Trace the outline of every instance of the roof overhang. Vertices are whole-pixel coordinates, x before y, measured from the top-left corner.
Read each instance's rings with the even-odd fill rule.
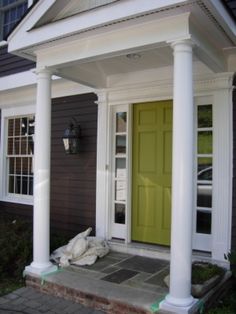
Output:
[[[9,51],[20,56],[37,61],[37,68],[46,67],[61,76],[88,85],[98,87],[106,87],[106,74],[101,67],[100,61],[118,58],[129,53],[149,51],[169,46],[171,42],[184,39],[191,39],[194,44],[194,55],[216,73],[227,71],[227,61],[228,55],[224,53],[225,48],[230,55],[235,54],[234,48],[236,40],[235,31],[232,27],[232,20],[224,13],[218,11],[222,9],[217,0],[188,1],[178,0],[151,0],[147,1],[137,0],[116,1],[106,6],[59,20],[49,22],[48,18],[52,16],[53,8],[65,2],[61,0],[49,0],[38,2],[25,18],[9,37]],[[41,25],[41,21],[47,21],[47,25]]]

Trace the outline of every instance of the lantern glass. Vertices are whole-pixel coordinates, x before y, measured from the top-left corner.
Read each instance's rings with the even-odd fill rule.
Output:
[[[69,127],[65,130],[63,138],[63,142],[65,151],[67,154],[74,154],[78,153],[79,147],[80,128],[80,126],[73,126],[75,125],[71,123]]]

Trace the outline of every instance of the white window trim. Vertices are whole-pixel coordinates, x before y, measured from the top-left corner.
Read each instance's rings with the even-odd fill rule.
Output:
[[[35,107],[34,105],[31,105],[27,106],[23,106],[19,107],[2,109],[1,112],[1,140],[0,151],[2,152],[0,156],[0,170],[2,174],[2,179],[0,182],[0,200],[6,202],[33,205],[33,196],[23,195],[7,195],[7,184],[6,161],[6,157],[7,135],[7,119],[12,118],[18,116],[31,115],[35,115]]]
[[[215,110],[213,102],[213,96],[203,96],[201,97],[194,97],[194,114],[195,122],[194,126],[195,132],[195,143],[194,162],[195,166],[194,171],[195,172],[194,179],[194,188],[193,211],[193,250],[199,250],[211,252],[212,250],[212,227],[211,230],[211,234],[204,234],[196,232],[196,224],[198,207],[197,206],[197,155],[198,157],[197,150],[197,138],[198,134],[197,121],[197,114],[198,106],[208,105],[208,104],[212,105],[212,113],[213,127],[209,129],[211,129],[213,136],[214,140],[214,110]],[[214,175],[214,159],[215,151],[214,142],[212,143],[213,147],[212,159],[213,165],[213,169],[212,192],[212,207],[210,208],[211,216],[211,227],[212,225],[213,218],[214,212],[214,201],[213,203],[214,195],[214,182],[215,184]]]

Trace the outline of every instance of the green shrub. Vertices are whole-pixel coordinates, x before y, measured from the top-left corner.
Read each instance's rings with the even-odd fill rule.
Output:
[[[229,252],[230,253],[224,255],[225,259],[229,261],[230,263],[231,270],[234,277],[235,279],[236,277],[236,251],[233,251]]]
[[[58,248],[62,246],[67,245],[69,240],[72,238],[68,236],[60,233],[61,234],[53,233],[52,233],[50,237],[50,251],[52,252]]]
[[[25,267],[32,259],[32,230],[31,225],[27,222],[21,219],[11,220],[8,218],[2,218],[0,222],[0,279],[1,281],[5,278],[17,278],[22,277],[22,273]]]
[[[192,268],[192,284],[201,284],[213,277],[217,275],[222,275],[224,272],[224,270],[220,267],[218,265],[207,263],[193,263]]]

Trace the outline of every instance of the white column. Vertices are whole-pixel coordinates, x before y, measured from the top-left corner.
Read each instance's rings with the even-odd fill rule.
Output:
[[[193,91],[192,62],[192,41],[184,40],[172,43],[172,47],[174,51],[174,84],[173,107],[173,140],[172,175],[172,208],[171,243],[170,283],[170,288],[169,293],[161,304],[161,308],[177,313],[189,313],[190,308],[195,304],[194,300],[191,294],[191,276],[192,254],[192,228],[193,194],[193,136],[194,122]]]
[[[49,225],[50,219],[50,166],[51,136],[51,74],[48,70],[44,69],[37,72],[37,100],[36,104],[35,129],[34,156],[34,201],[33,224],[33,261],[30,266],[26,267],[26,272],[38,274],[41,274],[42,272],[54,270],[55,268],[49,260],[49,250],[50,242],[49,237],[50,229]]]
[[[97,138],[97,175],[96,182],[97,180],[96,191],[96,236],[108,239],[109,216],[108,209],[108,199],[107,188],[108,180],[107,161],[108,157],[107,155],[108,151],[107,149],[108,127],[108,109],[107,92],[97,92],[98,99],[97,103],[98,105],[98,115]]]

